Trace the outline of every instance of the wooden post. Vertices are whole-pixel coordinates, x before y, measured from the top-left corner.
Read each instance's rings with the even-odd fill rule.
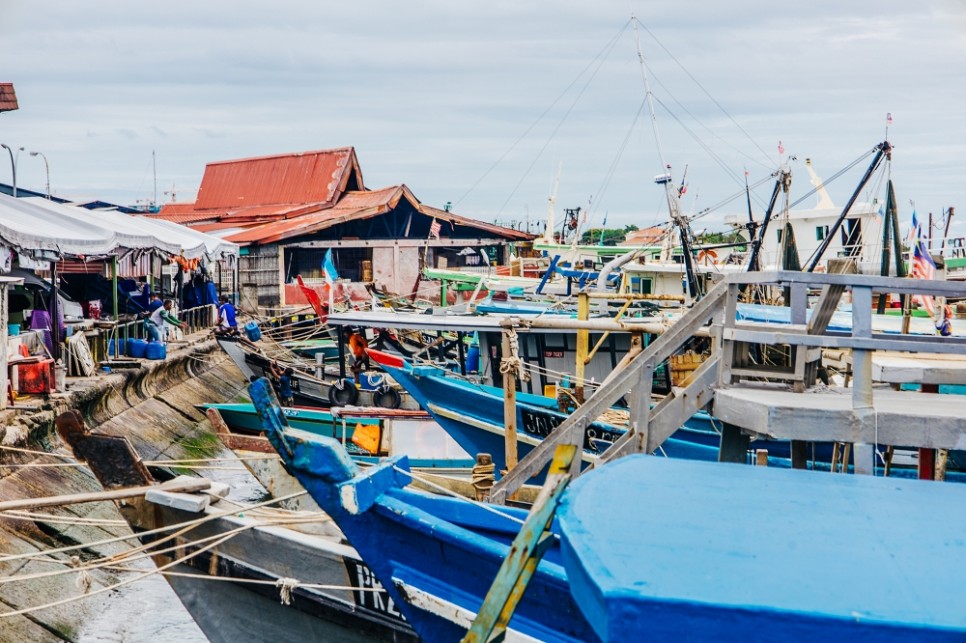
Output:
[[[921,447],[918,450],[918,457],[917,478],[923,480],[934,480],[936,469],[936,449]],[[939,388],[938,384],[927,384],[925,383],[921,385],[921,393],[938,393]]]
[[[930,448],[918,448],[918,464],[917,477],[921,480],[933,480],[935,476],[936,461],[935,454],[935,450]]]
[[[579,404],[583,404],[585,400],[584,391],[584,379],[586,362],[589,349],[589,331],[585,329],[578,329],[576,335],[576,357],[575,380],[575,396]],[[578,297],[577,318],[581,321],[586,321],[589,317],[589,298],[588,294],[584,292],[579,292]]]
[[[799,469],[806,469],[808,461],[808,442],[800,440],[791,440],[791,454],[792,468]]]
[[[744,433],[738,426],[727,423],[723,423],[718,460],[720,462],[728,462],[746,464],[748,456],[748,451],[750,443],[750,436]]]
[[[756,466],[761,466],[768,467],[768,453],[767,449],[757,449],[755,454],[756,456]]]
[[[937,453],[935,468],[935,481],[945,481],[946,473],[948,462],[948,449],[938,449],[936,453]]]
[[[517,353],[516,334],[512,328],[505,328],[503,332],[502,349],[503,354],[501,368],[503,376],[504,400],[505,435],[505,450],[506,470],[510,472],[517,464],[518,459],[517,450],[516,401],[516,366],[514,359]]]

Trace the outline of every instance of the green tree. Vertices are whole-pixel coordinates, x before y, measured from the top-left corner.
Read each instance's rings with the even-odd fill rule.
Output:
[[[617,245],[626,239],[626,230],[605,228],[607,229],[597,228],[591,228],[583,233],[581,237],[580,243],[587,245],[601,245],[610,246]],[[601,237],[603,234],[603,244],[601,244]]]

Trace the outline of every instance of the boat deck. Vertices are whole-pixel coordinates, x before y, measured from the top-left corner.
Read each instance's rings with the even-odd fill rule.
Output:
[[[900,384],[911,383],[941,385],[966,385],[966,356],[956,355],[943,355],[923,353],[909,354],[911,353],[877,352],[872,359],[873,379],[877,381]]]
[[[715,390],[713,415],[722,421],[761,435],[777,438],[813,441],[832,441],[903,446],[915,445],[930,448],[966,449],[966,415],[962,396],[877,389],[873,391],[874,409],[853,408],[853,390],[848,388],[832,387],[813,388],[804,393],[795,393],[783,385],[744,384]]]
[[[558,514],[562,532],[564,559],[573,595],[602,640],[669,640],[684,637],[693,640],[799,640],[954,641],[966,637],[966,617],[961,598],[966,590],[966,514],[949,510],[966,502],[966,489],[960,485],[856,476],[817,475],[812,472],[677,460],[637,455],[613,462],[572,482]],[[627,511],[628,498],[642,498],[641,511]]]

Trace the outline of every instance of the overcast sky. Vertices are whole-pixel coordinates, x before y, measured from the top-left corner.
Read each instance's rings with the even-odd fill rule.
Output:
[[[739,192],[746,168],[752,184],[766,179],[779,163],[778,142],[793,156],[793,200],[811,188],[802,162],[809,156],[819,174],[827,178],[861,157],[886,136],[886,113],[894,118],[888,134],[896,149],[890,166],[905,221],[913,200],[920,215],[957,205],[966,221],[966,7],[962,0],[777,3],[699,0],[680,3],[601,0],[313,3],[278,0],[263,3],[171,0],[159,3],[0,0],[0,82],[14,82],[21,110],[0,115],[0,142],[27,149],[18,158],[18,185],[43,192],[45,164],[31,150],[47,154],[53,194],[74,199],[98,198],[128,204],[153,200],[152,150],[156,153],[157,201],[193,201],[207,162],[353,145],[368,188],[406,183],[422,202],[486,220],[542,220],[559,166],[558,207],[590,207],[590,223],[651,225],[667,218],[662,192],[652,181],[662,168],[649,115],[642,109],[645,93],[630,15],[635,13],[651,81],[663,153],[678,181],[687,165],[686,212],[700,212]],[[867,158],[828,187],[838,206],[844,204],[871,159]],[[720,228],[724,212],[744,213],[741,199],[704,217],[696,227]],[[755,191],[755,211],[760,215],[772,185],[768,181]],[[0,181],[10,183],[10,160],[0,155]]]

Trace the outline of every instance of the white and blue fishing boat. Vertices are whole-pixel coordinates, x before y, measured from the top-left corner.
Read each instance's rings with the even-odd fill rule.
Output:
[[[966,502],[966,490],[958,485],[683,461],[635,455],[601,467],[580,478],[563,493],[556,520],[549,525],[551,546],[536,566],[508,624],[507,634],[544,640],[622,640],[689,638],[696,640],[788,640],[961,641],[966,635],[966,614],[953,599],[966,591],[966,515],[948,510]],[[425,495],[405,488],[410,479],[405,458],[392,459],[364,473],[354,465],[336,441],[288,428],[266,382],[257,382],[250,387],[275,447],[304,486],[336,521],[420,635],[429,642],[462,638],[481,606],[519,528],[522,512]]]

